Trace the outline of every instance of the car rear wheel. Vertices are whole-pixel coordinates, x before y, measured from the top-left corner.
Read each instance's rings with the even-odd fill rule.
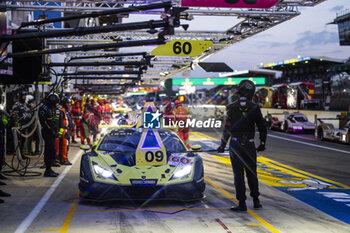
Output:
[[[321,128],[319,128],[317,132],[317,138],[321,140],[324,140],[323,129]]]
[[[283,131],[287,133],[289,132],[289,129],[287,121],[286,120],[283,124]]]
[[[266,116],[265,119],[266,125],[268,129],[271,129],[271,122]]]

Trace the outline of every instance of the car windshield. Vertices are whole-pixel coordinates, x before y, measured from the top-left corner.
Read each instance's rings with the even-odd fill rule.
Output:
[[[140,130],[130,129],[122,129],[113,131],[104,137],[97,150],[116,152],[135,152],[140,142],[142,134],[145,131]],[[183,152],[187,150],[183,145],[178,137],[174,134],[167,131],[163,130],[158,132],[160,137],[167,152]],[[146,148],[155,148],[160,147],[156,134],[152,130],[148,130],[142,142],[141,147]]]
[[[303,116],[295,116],[294,119],[299,122],[307,122],[307,118]]]

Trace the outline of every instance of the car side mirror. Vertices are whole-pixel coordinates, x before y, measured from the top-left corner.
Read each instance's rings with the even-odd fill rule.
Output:
[[[192,145],[191,148],[193,151],[196,151],[201,149],[202,148],[201,145]]]
[[[94,143],[93,141],[91,148],[92,150],[96,149],[98,142],[99,141],[95,141]]]
[[[90,149],[90,146],[88,145],[80,145],[80,149],[85,151],[83,152],[86,153],[86,151]]]

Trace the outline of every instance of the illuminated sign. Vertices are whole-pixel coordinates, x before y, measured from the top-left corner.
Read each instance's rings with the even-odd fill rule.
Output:
[[[280,0],[214,0],[216,1],[210,0],[182,0],[181,3],[182,6],[191,7],[215,7],[236,8],[269,8],[277,4]]]
[[[257,85],[265,85],[266,82],[264,77],[240,77],[236,78],[232,77],[234,78],[176,78],[172,79],[172,81],[173,85],[184,86],[189,85],[187,86],[196,85],[238,85],[239,82],[243,80],[247,80],[247,79],[252,81]]]
[[[151,52],[151,55],[168,56],[179,56],[196,57],[198,56],[209,48],[213,45],[213,41],[188,40],[174,40],[172,41],[167,43],[159,46]]]

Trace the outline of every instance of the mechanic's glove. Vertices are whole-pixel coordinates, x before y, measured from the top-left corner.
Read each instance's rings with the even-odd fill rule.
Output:
[[[264,151],[265,149],[265,141],[261,141],[260,144],[256,149],[259,153],[259,151]]]
[[[225,151],[226,144],[225,146],[225,144],[222,144],[217,148],[217,152],[220,153],[224,153]]]
[[[1,119],[4,125],[6,126],[8,123],[7,116],[6,118],[5,114],[2,114],[2,119]]]
[[[64,132],[64,129],[62,128],[61,127],[58,133],[60,135],[57,137],[61,138]]]

